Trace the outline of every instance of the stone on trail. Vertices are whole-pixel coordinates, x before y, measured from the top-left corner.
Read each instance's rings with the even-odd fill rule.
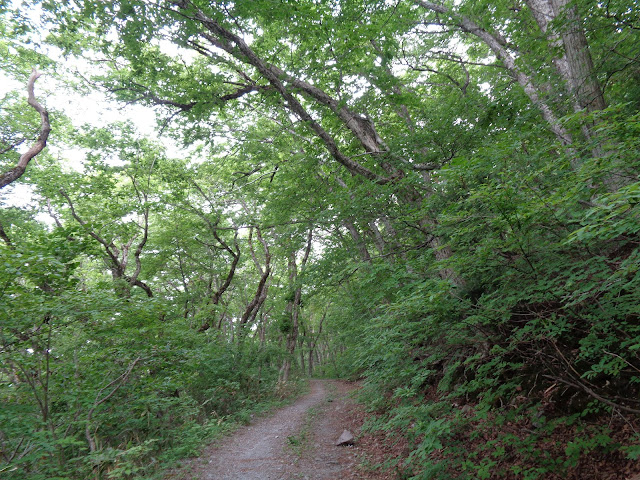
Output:
[[[342,433],[338,440],[337,439],[336,446],[338,446],[353,445],[354,441],[354,439],[353,435],[349,431],[345,429]]]

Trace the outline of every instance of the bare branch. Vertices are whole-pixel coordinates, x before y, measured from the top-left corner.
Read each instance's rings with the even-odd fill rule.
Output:
[[[546,375],[542,376],[583,391],[592,397],[601,402],[615,409],[619,409],[628,413],[640,414],[640,410],[616,403],[598,394],[578,380],[573,377],[571,381],[556,376]]]
[[[29,150],[20,156],[18,163],[15,167],[0,175],[0,188],[5,187],[19,178],[23,175],[29,162],[44,149],[51,130],[49,119],[48,111],[35,99],[34,88],[35,81],[42,75],[34,68],[28,81],[27,88],[29,105],[35,109],[40,114],[41,120],[41,129],[39,137]]]

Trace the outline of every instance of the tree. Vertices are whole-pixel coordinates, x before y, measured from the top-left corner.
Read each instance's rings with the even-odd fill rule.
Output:
[[[115,290],[123,297],[130,297],[133,286],[142,289],[149,298],[154,295],[149,285],[140,279],[143,253],[148,241],[152,209],[151,199],[159,185],[154,169],[164,161],[162,148],[145,140],[133,138],[130,125],[117,125],[112,129],[91,129],[78,139],[80,144],[93,149],[83,172],[62,174],[59,168],[53,167],[46,175],[52,181],[41,188],[44,198],[60,198],[70,219],[80,225],[84,234],[100,245],[102,259],[111,276]],[[110,162],[122,163],[122,166],[111,166]],[[70,193],[68,188],[73,188],[74,192]]]
[[[309,228],[301,260],[297,259],[298,249],[291,250],[288,255],[288,287],[289,291],[286,298],[285,318],[282,330],[286,337],[286,356],[281,367],[279,380],[284,383],[288,382],[294,353],[299,340],[300,322],[300,312],[302,305],[302,276],[310,256],[313,237],[313,229]]]
[[[271,0],[205,2],[200,0],[79,2],[72,7],[60,2],[42,5],[48,40],[69,55],[95,59],[101,67],[84,78],[86,88],[102,89],[123,105],[140,103],[157,109],[159,136],[183,143],[185,153],[169,160],[164,149],[134,133],[132,126],[86,129],[73,140],[88,151],[82,172],[65,171],[46,160],[27,176],[41,200],[38,210],[56,217],[53,231],[34,220],[35,211],[5,210],[0,217],[5,290],[1,292],[17,313],[2,333],[9,353],[1,357],[0,403],[27,406],[15,419],[0,415],[0,432],[24,463],[22,478],[36,471],[44,476],[139,476],[174,439],[188,437],[174,410],[195,423],[213,414],[218,419],[308,369],[365,377],[367,394],[385,430],[406,432],[410,444],[405,476],[444,478],[453,470],[476,477],[520,475],[571,478],[579,466],[606,450],[622,464],[637,443],[622,425],[634,425],[638,411],[637,300],[638,221],[638,18],[626,0],[595,5],[580,1],[468,2],[295,1],[275,5]],[[51,453],[47,463],[20,446],[23,430],[33,446]],[[69,458],[86,458],[86,468],[72,475]],[[477,451],[470,430],[489,439]],[[130,409],[119,415],[112,406],[116,400]],[[31,20],[16,15],[14,20],[29,30]],[[165,426],[171,438],[153,443]],[[528,435],[506,435],[504,424]],[[149,341],[141,346],[133,340],[141,331]]]

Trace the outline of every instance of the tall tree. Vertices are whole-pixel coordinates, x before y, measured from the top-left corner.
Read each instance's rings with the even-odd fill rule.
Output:
[[[299,340],[301,305],[302,307],[302,277],[309,258],[312,246],[313,234],[313,228],[309,228],[305,244],[302,251],[302,258],[298,260],[298,249],[291,250],[288,256],[288,283],[289,292],[286,299],[286,328],[283,330],[286,335],[286,351],[287,355],[284,360],[280,372],[279,381],[285,383],[289,381],[291,365],[294,360],[294,353]]]

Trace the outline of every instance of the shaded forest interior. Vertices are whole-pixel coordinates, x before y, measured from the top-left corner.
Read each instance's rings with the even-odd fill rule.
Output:
[[[414,0],[174,0],[52,1],[0,2],[0,197],[0,477],[9,480],[159,479],[163,470],[250,417],[296,394],[307,375],[361,379],[361,399],[369,412],[368,430],[403,438],[403,453],[384,465],[403,479],[627,479],[640,471],[640,177],[640,8],[631,0],[481,0],[450,2]]]

